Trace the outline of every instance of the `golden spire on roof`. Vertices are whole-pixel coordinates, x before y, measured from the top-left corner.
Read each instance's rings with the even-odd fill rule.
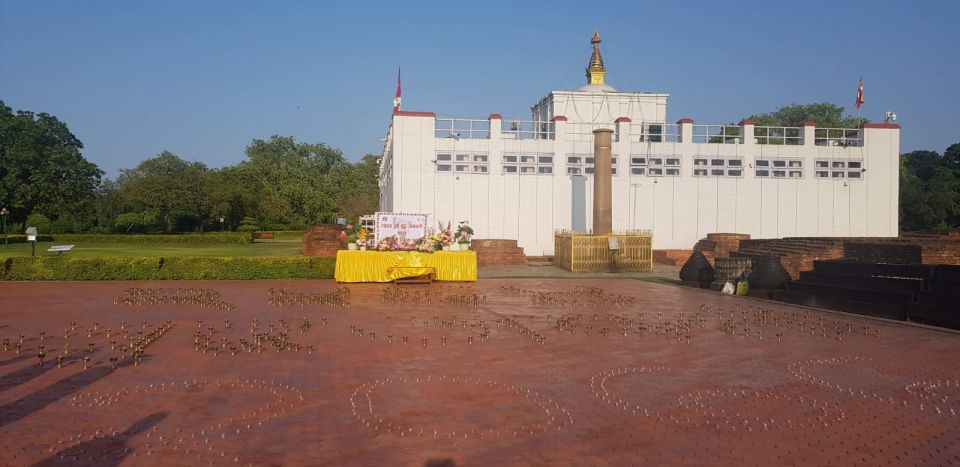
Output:
[[[587,84],[604,84],[605,69],[600,52],[600,44],[601,40],[598,31],[595,30],[592,37],[591,42],[593,45],[593,52],[588,67],[586,68]]]

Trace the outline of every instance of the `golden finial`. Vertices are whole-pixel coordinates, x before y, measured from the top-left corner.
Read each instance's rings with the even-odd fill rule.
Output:
[[[587,80],[587,84],[604,84],[605,70],[599,47],[601,41],[599,32],[595,30],[592,37],[591,42],[593,45],[593,53],[586,71]]]

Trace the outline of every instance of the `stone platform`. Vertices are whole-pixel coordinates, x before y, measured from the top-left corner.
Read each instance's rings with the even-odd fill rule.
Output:
[[[960,345],[960,334],[627,279],[542,279],[490,279],[471,284],[415,286],[361,284],[338,288],[332,281],[269,281],[0,283],[0,338],[9,340],[8,351],[0,350],[0,465],[604,465],[943,465],[960,463],[960,363],[953,356]],[[148,340],[138,366],[122,348],[132,340]],[[40,345],[45,345],[45,364],[37,367]],[[110,359],[123,356],[113,370]]]
[[[323,224],[310,227],[305,233],[303,237],[303,245],[302,249],[305,256],[335,257],[337,251],[345,247],[343,241],[339,239],[339,234],[343,227],[336,224]]]
[[[471,241],[470,249],[477,252],[477,256],[478,266],[483,267],[518,266],[527,265],[527,260],[523,248],[519,247],[516,240],[500,239],[475,239]]]

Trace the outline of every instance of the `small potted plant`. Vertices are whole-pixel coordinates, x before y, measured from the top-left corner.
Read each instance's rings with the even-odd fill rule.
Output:
[[[354,224],[348,223],[343,230],[342,229],[338,237],[347,244],[348,250],[357,250],[358,232]]]
[[[365,228],[361,227],[357,232],[357,238],[356,242],[358,247],[360,251],[366,251],[367,246],[370,245],[371,240],[369,238],[369,231]]]
[[[469,225],[468,221],[464,220],[459,223],[456,234],[456,238],[459,245],[459,249],[462,251],[468,251],[469,249],[470,242],[474,233],[473,229]]]

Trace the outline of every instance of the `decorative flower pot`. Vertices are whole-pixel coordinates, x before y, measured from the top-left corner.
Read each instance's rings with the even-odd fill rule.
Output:
[[[443,245],[442,247],[442,251],[448,251],[450,250],[450,246],[446,245]]]
[[[367,247],[365,246],[359,246],[359,251],[366,251]]]
[[[358,247],[356,243],[348,243],[347,246],[348,246],[348,250],[354,251],[357,250]]]
[[[460,251],[468,251],[469,249],[469,243],[459,243],[459,247]]]

